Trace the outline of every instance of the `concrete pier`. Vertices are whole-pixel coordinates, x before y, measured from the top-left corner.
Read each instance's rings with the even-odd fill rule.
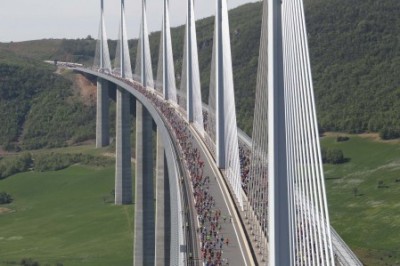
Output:
[[[153,154],[152,150],[153,146],[152,139],[152,118],[150,114],[147,110],[138,100],[136,103],[136,178],[135,201],[135,213],[134,264],[135,266],[148,265],[155,265],[155,208],[154,204],[153,171]]]
[[[156,265],[170,265],[169,254],[170,229],[169,222],[170,217],[169,206],[169,194],[166,188],[168,188],[168,171],[165,153],[164,145],[162,141],[162,138],[159,132],[157,132],[157,145],[156,168],[156,221],[155,244],[156,242],[155,251],[155,255]]]
[[[109,108],[108,85],[108,81],[97,77],[97,103],[96,126],[96,148],[104,147],[109,145]]]
[[[115,190],[115,204],[118,205],[132,203],[132,179],[131,160],[130,123],[130,94],[122,88],[117,87],[116,94],[116,158]]]

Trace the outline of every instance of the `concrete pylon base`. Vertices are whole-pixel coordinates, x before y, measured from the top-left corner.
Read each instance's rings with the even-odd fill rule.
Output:
[[[166,161],[164,145],[162,141],[162,138],[159,132],[157,132],[157,146],[156,169],[156,229],[155,242],[156,244],[155,249],[156,253],[155,255],[156,265],[169,265],[170,260],[169,258],[170,248],[169,250],[170,240],[170,215],[169,206],[170,202],[169,197],[169,187],[167,162]]]
[[[132,181],[131,158],[130,128],[130,96],[128,92],[120,88],[117,88],[116,95],[117,100],[116,107],[117,111],[116,118],[116,157],[115,190],[115,205],[128,204],[132,204]]]
[[[152,139],[152,118],[150,114],[147,110],[138,100],[136,103],[136,173],[135,206],[135,231],[134,242],[134,266],[149,265],[155,265],[155,206],[154,202],[153,173],[153,154],[152,150],[153,146]]]
[[[97,102],[96,125],[96,148],[104,147],[109,145],[109,108],[108,85],[108,81],[105,80],[98,77],[97,82]]]

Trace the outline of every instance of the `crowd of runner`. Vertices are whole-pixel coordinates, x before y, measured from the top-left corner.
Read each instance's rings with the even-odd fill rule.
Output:
[[[248,189],[250,178],[250,158],[251,152],[249,148],[245,146],[245,144],[240,141],[239,142],[239,155],[240,163],[242,187],[243,189],[246,194],[248,193]]]
[[[215,201],[210,192],[210,176],[204,176],[204,169],[205,165],[199,150],[193,146],[193,136],[188,128],[188,123],[178,113],[175,108],[163,100],[160,96],[153,92],[136,83],[131,82],[124,79],[119,79],[132,86],[152,101],[161,112],[175,135],[180,148],[181,154],[186,163],[191,182],[199,226],[197,230],[201,243],[201,258],[206,266],[210,266],[229,265],[228,259],[223,258],[223,248],[229,245],[229,238],[224,236],[222,229],[224,224],[229,223],[231,218],[221,214],[221,210],[217,208]],[[246,194],[248,193],[248,186],[251,179],[250,172],[250,164],[251,150],[243,143],[239,141],[239,154],[241,174],[242,187]],[[298,263],[302,264],[306,261],[314,261],[313,254],[301,252],[308,249],[312,250],[316,249],[313,242],[310,240],[304,244],[309,247],[300,247],[304,250],[296,250],[297,253]],[[211,120],[207,111],[203,111],[204,126],[206,131],[210,131],[210,124]],[[303,235],[304,226],[301,222],[297,227],[297,241],[304,243],[301,239]],[[179,101],[182,108],[186,107]],[[306,227],[310,226],[307,222]]]
[[[189,173],[191,183],[193,190],[194,202],[198,220],[200,226],[196,230],[199,236],[201,243],[201,258],[206,266],[212,266],[229,265],[227,258],[223,258],[223,247],[229,245],[229,238],[224,236],[222,230],[224,224],[231,222],[231,218],[226,216],[222,215],[221,210],[217,208],[215,201],[210,192],[210,177],[204,175],[204,169],[205,165],[199,150],[193,146],[193,136],[188,128],[188,123],[178,113],[174,107],[167,103],[155,93],[148,90],[137,84],[123,80],[140,92],[153,102],[156,107],[160,110],[175,135],[179,147]]]

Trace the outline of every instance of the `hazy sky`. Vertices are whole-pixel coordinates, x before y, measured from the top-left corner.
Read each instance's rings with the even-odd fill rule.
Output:
[[[90,34],[94,37],[97,37],[100,9],[100,0],[10,0],[6,1],[2,0],[0,11],[0,42],[21,41],[48,38],[83,38]],[[105,16],[108,38],[117,39],[119,20],[120,0],[105,0]],[[129,38],[135,38],[138,36],[141,6],[141,0],[125,0],[127,24]],[[147,0],[147,14],[149,31],[157,31],[161,29],[162,4],[163,0]],[[171,26],[177,26],[185,23],[185,16],[186,0],[170,0],[170,14]],[[195,4],[195,12],[196,18],[206,17],[214,14],[216,0],[197,0]],[[227,0],[230,9],[248,2],[255,2],[258,0]]]

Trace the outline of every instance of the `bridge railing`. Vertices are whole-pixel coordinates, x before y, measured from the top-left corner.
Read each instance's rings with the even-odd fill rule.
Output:
[[[334,253],[338,262],[342,265],[345,266],[349,265],[353,266],[361,266],[363,265],[361,261],[355,255],[335,230],[332,226],[331,228],[332,244],[333,245]]]

